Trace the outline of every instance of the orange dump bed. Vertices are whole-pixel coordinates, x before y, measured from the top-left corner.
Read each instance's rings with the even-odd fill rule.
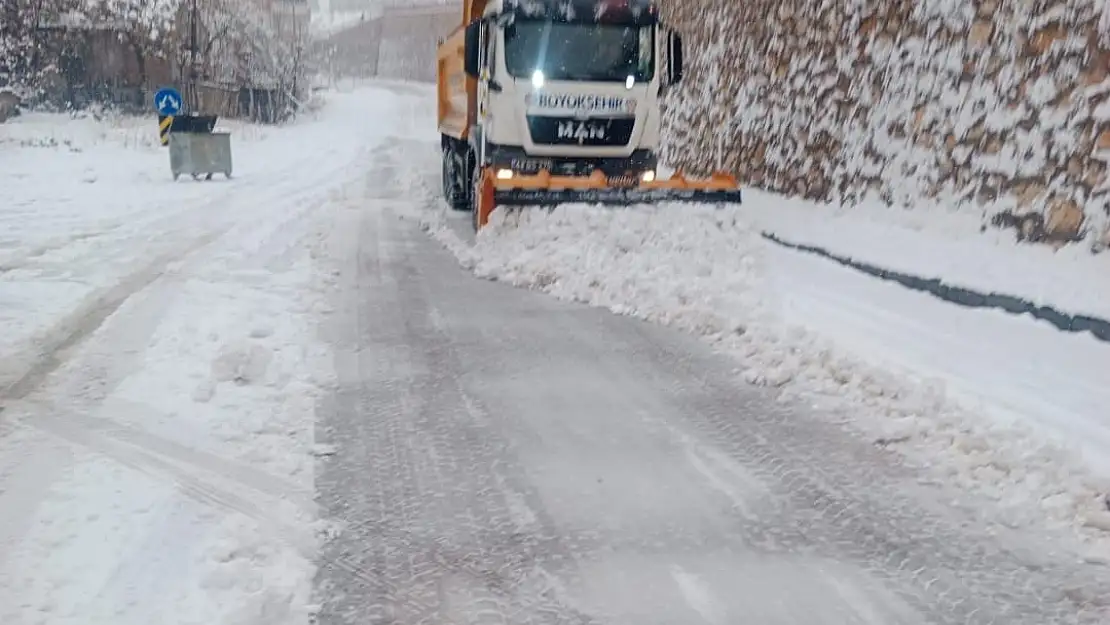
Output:
[[[462,0],[461,26],[439,44],[437,54],[438,125],[440,133],[456,139],[466,140],[469,128],[477,118],[477,81],[465,74],[465,30],[467,25],[480,17],[486,6],[486,0]]]
[[[464,70],[465,38],[465,28],[459,27],[438,46],[437,61],[438,127],[441,134],[462,140],[466,139],[468,130],[476,118],[476,80],[467,76]]]

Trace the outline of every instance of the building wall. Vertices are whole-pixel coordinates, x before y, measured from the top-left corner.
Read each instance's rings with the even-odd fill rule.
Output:
[[[323,64],[331,74],[339,76],[376,77],[432,82],[435,78],[436,47],[439,40],[458,26],[461,18],[461,8],[454,5],[441,6],[409,8],[386,8],[379,17],[372,18],[333,35],[320,44],[319,55],[324,59]]]
[[[448,5],[418,9],[387,9],[382,16],[382,43],[378,71],[382,77],[434,82],[436,75],[436,53],[438,42],[461,24],[461,6]]]
[[[357,77],[361,78],[372,77],[377,74],[378,61],[381,44],[381,19],[369,18],[360,23],[345,29],[316,44],[315,56],[320,59],[320,64],[324,72],[334,77]]]
[[[141,67],[134,51],[117,30],[102,28],[55,27],[46,31],[44,55],[57,59],[57,72],[44,82],[45,99],[53,103],[80,107],[93,103],[109,103],[130,111],[148,111],[150,98],[156,89],[172,82],[172,68],[167,60],[149,56]]]
[[[272,27],[277,34],[286,39],[293,41],[306,37],[310,31],[311,12],[307,0],[254,0],[263,1],[267,4],[266,9],[270,19]]]
[[[1110,55],[1099,25],[1102,17],[1093,0],[859,0],[816,3],[808,0],[685,0],[667,5],[670,20],[686,35],[687,73],[682,87],[667,98],[671,160],[689,169],[705,171],[720,163],[739,174],[746,183],[798,196],[848,201],[870,192],[893,204],[921,204],[921,196],[989,215],[1005,210],[1043,214],[1047,227],[1061,232],[1105,229],[1110,208],[1106,159],[1110,158]]]

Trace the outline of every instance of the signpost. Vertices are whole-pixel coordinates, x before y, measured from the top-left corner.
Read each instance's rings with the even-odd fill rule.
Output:
[[[171,87],[163,87],[156,92],[153,99],[154,107],[159,117],[160,144],[169,147],[171,172],[175,181],[183,174],[191,175],[195,179],[211,180],[214,173],[223,173],[229,180],[232,175],[232,158],[229,132],[213,132],[218,116],[201,116],[194,113],[184,115],[184,99],[179,91]]]
[[[177,90],[171,87],[165,87],[156,92],[154,99],[155,107],[159,114],[169,116],[174,116],[181,112],[182,106],[182,96]]]
[[[183,105],[183,100],[180,92],[171,87],[163,87],[154,94],[154,105],[159,117],[159,134],[161,145],[166,146],[169,142],[169,134],[175,117],[181,112]]]

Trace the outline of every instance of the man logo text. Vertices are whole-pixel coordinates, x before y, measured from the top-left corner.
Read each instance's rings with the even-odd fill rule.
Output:
[[[606,130],[604,126],[599,125],[573,122],[569,121],[559,123],[557,131],[558,139],[573,139],[583,143],[586,140],[604,140],[606,137]]]

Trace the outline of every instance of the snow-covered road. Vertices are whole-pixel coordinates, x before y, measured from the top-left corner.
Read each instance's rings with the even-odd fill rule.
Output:
[[[742,341],[769,340],[771,318],[822,305],[839,312],[819,290],[804,304],[769,306],[770,288],[804,289],[797,276],[825,271],[800,260],[773,274],[735,214],[697,209],[681,217],[670,211],[569,211],[498,225],[472,246],[441,227],[433,232],[455,256],[422,231],[438,219],[434,101],[425,87],[379,86],[331,96],[318,118],[264,133],[244,128],[235,181],[170,183],[163,156],[151,143],[99,136],[77,150],[25,146],[0,159],[0,185],[16,199],[0,206],[0,506],[0,623],[7,625],[246,625],[658,623],[829,625],[1106,623],[1110,573],[1029,524],[998,525],[997,500],[926,482],[936,474],[905,464],[903,456],[839,423],[844,405],[815,409],[811,395],[782,392],[808,361],[831,361],[798,342],[727,344],[750,350],[747,359],[718,352],[688,334],[562,300],[578,299],[698,332],[724,331]],[[481,275],[549,291],[558,297],[475,278],[455,258]],[[936,419],[908,411],[894,420],[932,426]],[[38,133],[24,120],[0,132]]]
[[[231,181],[173,183],[150,123],[60,122],[57,116],[31,116],[0,128],[0,354],[0,621],[6,625],[122,623],[304,623],[309,613],[316,546],[313,494],[313,431],[316,400],[332,381],[328,348],[316,338],[328,284],[313,263],[318,220],[351,181],[366,175],[366,156],[386,135],[382,119],[404,119],[407,104],[402,96],[372,97],[338,94],[319,116],[278,131],[243,128],[236,146],[236,177]]]
[[[917,480],[882,451],[797,406],[779,404],[772,392],[737,382],[732,361],[686,335],[531,292],[472,278],[422,235],[408,216],[414,196],[411,184],[389,184],[427,146],[397,142],[382,150],[366,186],[386,202],[384,210],[338,213],[329,239],[341,278],[331,335],[337,349],[338,391],[317,435],[336,451],[323,461],[317,481],[325,516],[345,522],[322,560],[345,563],[323,570],[323,623],[701,623],[864,624],[1077,622],[1080,605],[1100,598],[1087,568],[1046,557],[1016,535],[985,530]]]

